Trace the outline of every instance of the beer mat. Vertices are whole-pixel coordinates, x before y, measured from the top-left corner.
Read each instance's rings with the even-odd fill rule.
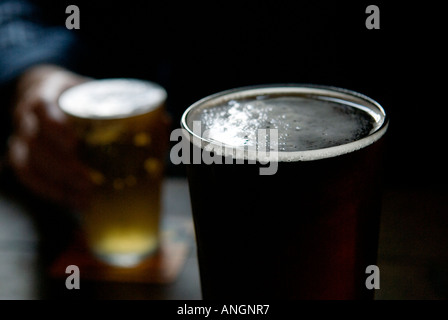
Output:
[[[66,272],[67,266],[74,265],[78,267],[82,279],[101,281],[128,282],[163,284],[171,283],[176,280],[186,261],[194,240],[194,231],[192,222],[186,219],[170,219],[165,221],[162,230],[160,247],[156,253],[150,256],[135,267],[117,267],[108,265],[94,257],[88,250],[82,235],[82,233],[78,233],[71,244],[67,248],[55,261],[50,267],[49,272],[50,276],[54,278],[66,278],[72,272]]]

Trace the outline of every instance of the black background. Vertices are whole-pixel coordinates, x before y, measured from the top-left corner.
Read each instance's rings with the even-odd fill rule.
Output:
[[[239,1],[202,2],[142,1],[131,0],[121,3],[112,3],[108,1],[62,1],[40,0],[46,23],[64,28],[68,15],[65,11],[68,5],[77,5],[80,11],[80,30],[66,30],[79,37],[79,43],[66,58],[71,70],[94,78],[125,77],[142,78],[160,83],[168,92],[168,107],[173,119],[173,128],[179,127],[180,114],[191,104],[207,95],[223,90],[249,85],[279,83],[307,83],[340,87],[360,92],[378,101],[390,117],[386,169],[386,183],[393,184],[444,187],[447,175],[445,167],[445,141],[446,103],[444,95],[446,79],[443,41],[447,35],[442,7],[431,2],[415,3],[392,1],[358,1],[354,2],[328,1]],[[378,6],[380,13],[380,29],[368,30],[365,25],[368,14],[365,9],[372,4]],[[184,168],[171,165],[167,174],[184,175]]]
[[[368,30],[364,24],[368,16],[366,9],[370,2],[360,0],[354,4],[345,2],[299,1],[251,2],[241,1],[207,4],[194,2],[170,3],[149,2],[147,6],[115,6],[111,4],[96,7],[91,4],[80,3],[81,29],[77,31],[86,39],[86,48],[96,48],[85,55],[79,71],[97,77],[131,77],[148,78],[160,83],[167,88],[169,95],[169,109],[173,117],[174,127],[178,126],[180,115],[190,104],[209,94],[239,86],[272,83],[309,83],[342,87],[366,94],[381,103],[390,117],[386,173],[386,183],[406,185],[410,183],[443,186],[446,180],[446,171],[444,161],[446,103],[443,96],[445,79],[443,68],[446,64],[442,59],[443,24],[441,8],[428,3],[421,4],[381,2],[374,3],[380,10],[380,30]],[[171,168],[171,173],[183,173],[179,168]]]
[[[444,8],[432,2],[364,1],[350,2],[294,1],[183,2],[157,1],[129,1],[118,3],[107,1],[55,1],[43,0],[45,11],[52,24],[63,26],[67,17],[64,9],[71,3],[80,8],[80,30],[69,30],[80,37],[79,44],[67,58],[73,71],[96,78],[119,77],[133,77],[151,80],[162,84],[168,91],[168,108],[173,119],[173,128],[179,127],[180,114],[192,103],[205,96],[219,91],[246,85],[281,83],[308,83],[341,87],[365,94],[381,103],[390,117],[390,125],[387,135],[387,146],[385,183],[400,190],[436,190],[435,196],[423,199],[441,199],[440,192],[446,193],[447,172],[445,156],[446,138],[446,50],[444,44],[446,37]],[[380,30],[368,30],[364,24],[368,16],[365,11],[371,3],[380,8]],[[405,206],[393,213],[399,222],[396,233],[418,238],[421,233],[409,234],[399,219],[408,217]],[[442,203],[429,206],[443,219],[435,219],[447,225],[445,212],[434,209],[447,207]],[[184,175],[183,166],[170,166],[168,173],[174,175]],[[400,198],[413,197],[414,191]],[[425,247],[426,252],[431,252],[432,247]],[[417,213],[426,217],[426,212]]]

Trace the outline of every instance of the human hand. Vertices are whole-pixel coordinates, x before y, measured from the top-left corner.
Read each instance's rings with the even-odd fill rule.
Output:
[[[43,198],[66,206],[78,208],[82,207],[88,202],[88,196],[91,185],[87,170],[78,159],[76,151],[77,141],[67,118],[58,106],[58,98],[63,91],[77,84],[87,81],[88,79],[59,67],[51,65],[39,65],[28,70],[19,78],[17,83],[13,117],[14,129],[9,141],[8,160],[18,178],[24,185]]]

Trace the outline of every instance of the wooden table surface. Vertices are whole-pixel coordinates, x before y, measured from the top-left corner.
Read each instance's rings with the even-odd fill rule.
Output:
[[[53,277],[49,272],[54,261],[58,259],[70,243],[76,230],[76,221],[62,210],[33,197],[19,186],[6,174],[2,174],[0,198],[0,299],[17,299],[21,300],[42,299],[160,299],[164,300],[179,299],[193,300],[201,299],[194,235],[187,243],[187,253],[177,277],[170,283],[162,284],[83,279],[81,272],[80,290],[68,290],[65,286],[65,279]],[[448,208],[446,191],[407,187],[387,187],[384,193],[378,265],[380,269],[380,289],[376,291],[376,299],[448,299]],[[163,213],[166,219],[181,219],[192,224],[187,181],[183,178],[167,178],[164,186]]]

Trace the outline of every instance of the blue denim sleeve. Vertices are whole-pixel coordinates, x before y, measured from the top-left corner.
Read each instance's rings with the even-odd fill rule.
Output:
[[[4,85],[14,79],[30,66],[41,63],[51,63],[66,67],[70,67],[73,63],[76,55],[77,41],[77,36],[75,31],[67,29],[64,24],[64,16],[65,12],[58,13],[59,24],[54,23],[51,19],[51,7],[40,6],[38,1],[24,0],[0,0],[0,86]]]

